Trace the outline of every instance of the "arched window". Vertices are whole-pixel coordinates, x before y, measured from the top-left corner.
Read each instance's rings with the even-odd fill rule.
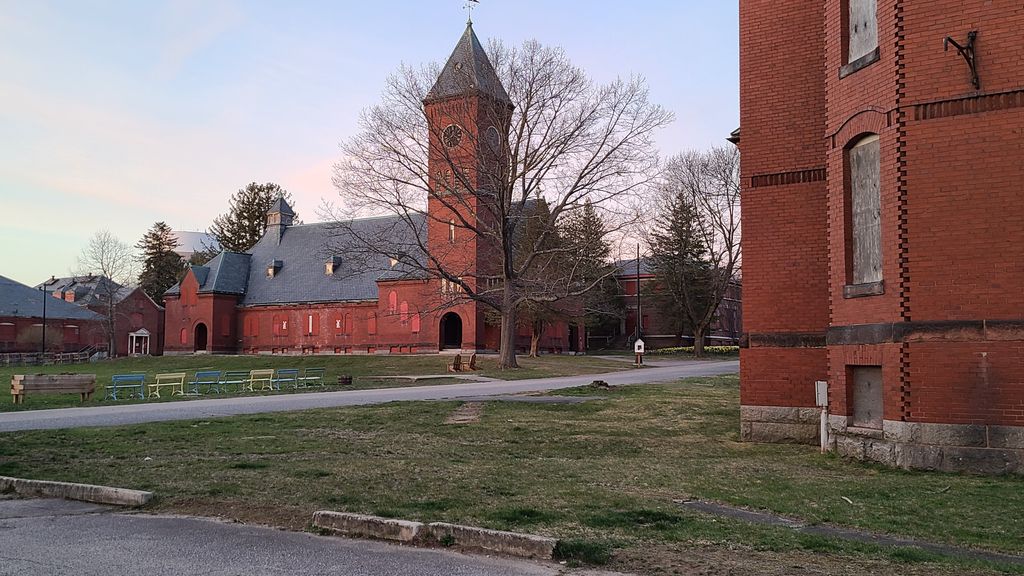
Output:
[[[404,323],[408,322],[409,318],[409,306],[407,301],[402,301],[400,307],[400,322]]]
[[[450,243],[455,243],[455,223],[454,219],[449,221],[448,235],[448,239]]]
[[[188,333],[187,329],[183,328],[182,327],[180,334],[180,344],[184,345],[188,343]]]
[[[388,309],[390,313],[394,313],[396,309],[397,305],[397,295],[395,291],[390,291],[388,297]]]
[[[368,316],[367,323],[367,333],[371,335],[376,334],[377,330],[377,317],[376,313],[372,313]]]
[[[413,314],[410,322],[411,328],[412,333],[416,334],[420,332],[421,324],[420,314]]]
[[[880,137],[876,134],[870,134],[853,141],[847,150],[847,168],[845,208],[846,216],[846,246],[848,283],[855,286],[876,284],[882,281],[881,203],[880,196]],[[847,290],[847,296],[879,293],[880,286],[867,291]]]

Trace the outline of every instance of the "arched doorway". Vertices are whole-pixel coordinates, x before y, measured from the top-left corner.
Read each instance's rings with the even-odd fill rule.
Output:
[[[460,349],[462,346],[462,321],[459,315],[453,312],[449,312],[442,317],[440,323],[440,345],[441,349]]]
[[[208,331],[206,326],[203,322],[196,325],[194,335],[194,351],[198,352],[207,350]]]

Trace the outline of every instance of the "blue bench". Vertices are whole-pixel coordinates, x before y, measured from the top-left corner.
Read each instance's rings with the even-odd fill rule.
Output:
[[[276,375],[274,379],[275,390],[279,390],[282,388],[282,384],[289,384],[293,388],[297,388],[299,381],[299,370],[297,369],[284,368],[276,370]]]
[[[237,391],[241,391],[244,384],[250,380],[250,371],[227,371],[222,373],[215,388],[210,389],[218,393],[224,393],[229,392],[231,386],[235,386]]]
[[[197,371],[192,379],[188,382],[188,395],[201,395],[201,386],[207,386],[208,392],[219,391],[219,386],[221,375],[221,371]]]
[[[111,383],[106,386],[104,399],[118,400],[120,391],[125,390],[125,398],[133,398],[131,397],[145,398],[144,386],[145,382],[145,373],[127,374],[113,375],[111,378]]]

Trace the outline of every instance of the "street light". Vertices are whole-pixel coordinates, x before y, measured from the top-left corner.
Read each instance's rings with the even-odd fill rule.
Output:
[[[46,307],[48,296],[44,283],[40,288],[43,294],[42,321],[42,346],[40,360],[41,362],[45,362],[46,338],[46,323],[47,325]]]

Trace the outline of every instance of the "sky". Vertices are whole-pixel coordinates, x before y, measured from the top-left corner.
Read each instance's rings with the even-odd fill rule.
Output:
[[[465,28],[465,0],[326,1],[133,0],[0,1],[0,274],[30,285],[76,271],[80,250],[96,231],[105,229],[134,245],[157,220],[177,230],[204,230],[227,208],[230,195],[251,181],[274,181],[292,193],[300,218],[311,223],[322,201],[336,199],[330,178],[340,142],[357,134],[359,112],[378,102],[386,78],[402,64],[444,63]],[[598,83],[638,74],[648,81],[651,100],[674,112],[677,121],[657,135],[662,156],[720,144],[738,125],[738,6],[734,0],[651,0],[643,3],[614,0],[481,0],[473,13],[474,29],[484,44],[493,37],[511,45],[530,39],[561,48]]]

